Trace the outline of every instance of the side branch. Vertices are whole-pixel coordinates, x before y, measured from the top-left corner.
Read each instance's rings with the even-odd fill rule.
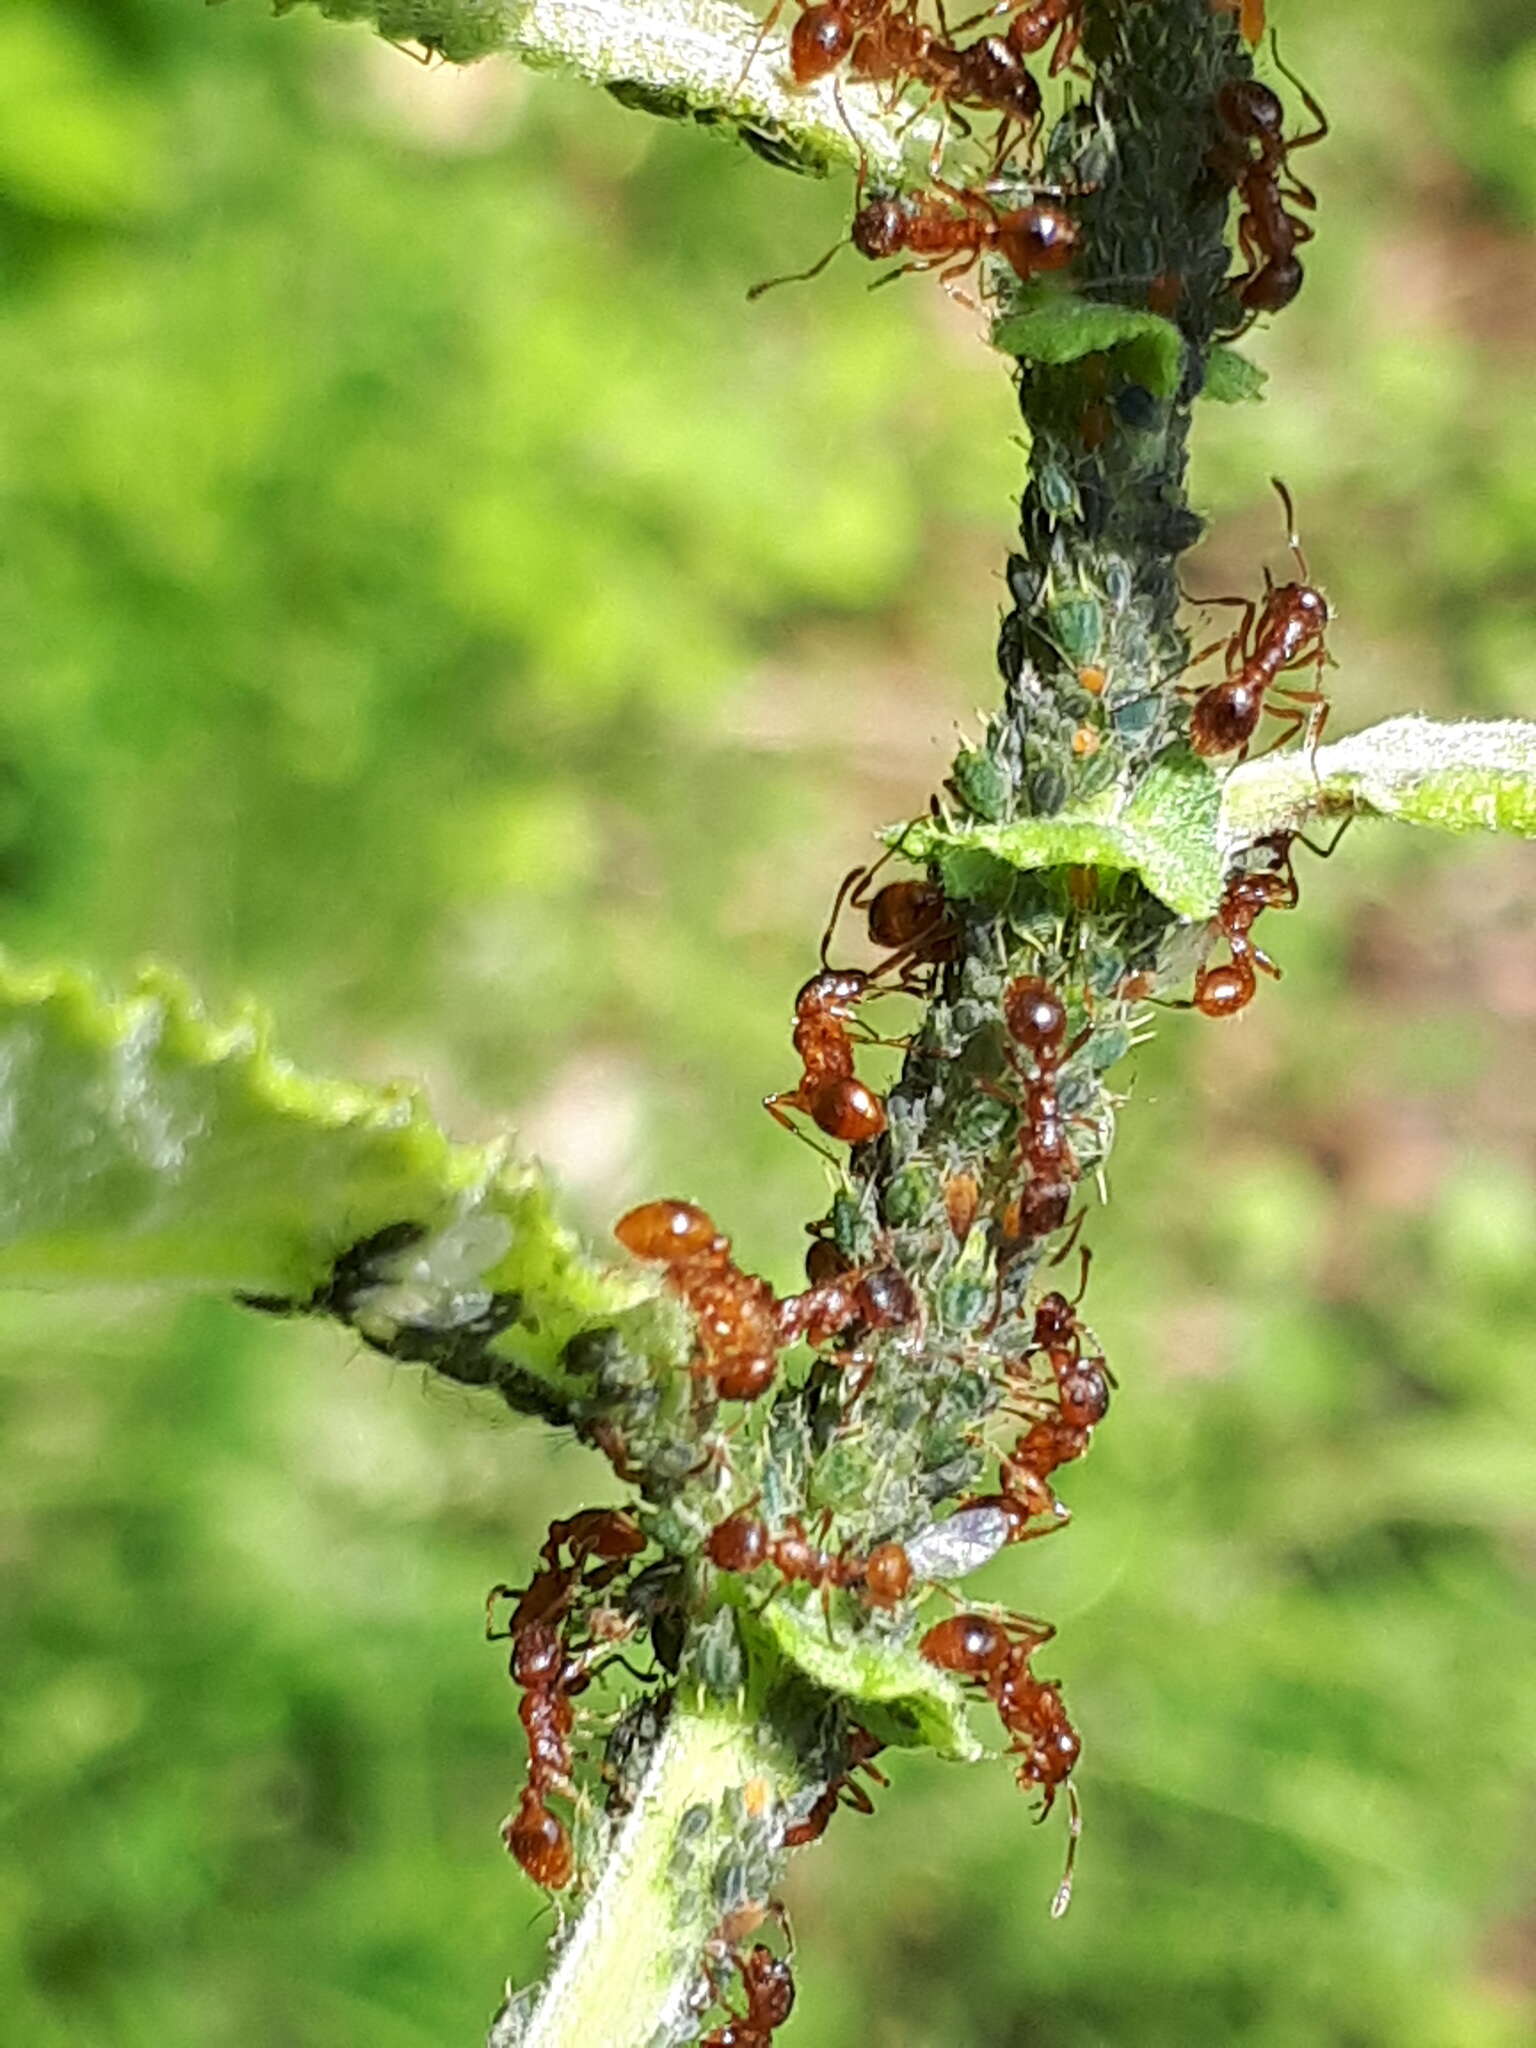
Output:
[[[927,161],[938,132],[932,120],[912,120],[910,109],[890,109],[878,88],[853,80],[825,79],[801,89],[789,75],[787,35],[777,29],[764,39],[760,17],[725,0],[504,0],[310,0],[327,17],[371,20],[382,36],[461,64],[499,52],[534,68],[562,72],[605,87],[630,106],[662,116],[730,127],[767,159],[813,175],[865,161],[870,175],[897,180]],[[302,0],[280,0],[280,13]]]
[[[1356,815],[1377,816],[1447,831],[1497,830],[1523,837],[1536,836],[1536,724],[1515,720],[1443,724],[1417,715],[1394,718],[1316,750],[1270,755],[1232,771],[1223,788],[1217,838],[1226,857],[1268,835],[1300,830],[1309,822]]]

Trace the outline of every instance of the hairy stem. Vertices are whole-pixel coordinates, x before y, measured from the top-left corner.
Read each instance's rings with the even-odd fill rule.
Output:
[[[370,21],[384,37],[460,63],[504,53],[534,68],[562,72],[602,86],[639,111],[733,130],[767,160],[813,175],[864,161],[873,176],[898,177],[926,162],[937,136],[934,121],[891,110],[881,89],[858,81],[824,79],[800,88],[789,75],[784,24],[764,37],[759,16],[726,0],[310,0],[326,16]],[[282,0],[282,12],[301,0]]]
[[[741,1830],[795,1790],[801,1779],[793,1752],[762,1721],[723,1709],[677,1703],[633,1786],[631,1809],[612,1834],[599,1880],[559,1948],[550,1974],[533,1998],[510,1998],[492,2025],[488,2048],[655,2048],[695,2037],[701,1965],[707,1941],[733,1903],[731,1858],[740,1856]]]

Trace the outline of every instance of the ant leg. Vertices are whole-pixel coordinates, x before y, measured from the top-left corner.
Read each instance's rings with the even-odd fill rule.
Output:
[[[486,1597],[485,1608],[485,1640],[490,1641],[508,1639],[513,1633],[510,1627],[493,1631],[494,1608],[497,1601],[501,1599],[516,1601],[520,1596],[519,1589],[499,1583],[491,1588]]]
[[[799,273],[789,273],[757,283],[747,290],[746,296],[749,301],[754,301],[770,290],[791,282],[803,282],[813,280],[823,272],[843,246],[847,245],[848,238],[844,237],[832,246],[825,255],[809,268]]]
[[[1067,1855],[1061,1881],[1053,1898],[1050,1911],[1052,1919],[1059,1919],[1065,1915],[1071,1902],[1078,1845],[1082,1830],[1080,1801],[1075,1786],[1069,1783],[1067,1789],[1069,1811]]]
[[[862,907],[862,890],[875,872],[875,867],[854,867],[844,877],[837,890],[830,915],[822,936],[819,952],[820,963],[823,969],[828,968],[830,946],[838,920],[845,905],[855,908]]]
[[[1346,833],[1355,821],[1356,813],[1350,813],[1343,818],[1333,838],[1326,847],[1320,846],[1303,834],[1296,834],[1297,841],[1321,859],[1330,859]]]
[[[1081,1302],[1086,1291],[1093,1254],[1092,1247],[1082,1246],[1080,1250],[1080,1278],[1077,1293],[1070,1299],[1070,1305],[1074,1308]],[[1049,1262],[1049,1266],[1053,1269],[1066,1261],[1081,1230],[1087,1211],[1080,1211],[1068,1237],[1061,1248]]]
[[[1080,18],[1070,15],[1062,24],[1058,34],[1056,46],[1049,66],[1048,75],[1054,78],[1072,62],[1081,43],[1082,27]],[[1081,75],[1088,75],[1082,66],[1074,66]]]
[[[763,1099],[763,1106],[774,1119],[786,1129],[798,1134],[799,1128],[785,1112],[783,1105],[806,1113],[801,1091],[797,1089],[792,1091],[781,1091]]]
[[[1289,546],[1304,583],[1310,583],[1310,572],[1299,540],[1293,502],[1289,489],[1279,477],[1272,476],[1270,480],[1280,499],[1285,517]]]
[[[762,50],[763,46],[782,14],[785,0],[774,0],[774,5],[762,23],[741,71],[731,89],[731,97],[739,94],[745,85],[751,70]]]
[[[1325,138],[1330,133],[1330,124],[1320,104],[1298,77],[1280,58],[1278,50],[1278,36],[1275,30],[1271,36],[1271,49],[1274,62],[1284,77],[1295,87],[1307,110],[1317,125],[1314,130],[1295,138],[1285,145],[1285,156],[1297,149],[1311,146]]]

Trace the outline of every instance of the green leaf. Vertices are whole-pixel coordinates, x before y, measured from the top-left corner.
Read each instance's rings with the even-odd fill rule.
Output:
[[[961,900],[987,893],[998,863],[1020,871],[1066,866],[1099,867],[1136,873],[1150,892],[1178,914],[1191,919],[1211,916],[1220,900],[1223,868],[1216,830],[1222,783],[1208,765],[1187,750],[1176,748],[1158,759],[1130,796],[1113,789],[1080,808],[1042,819],[1018,819],[1006,824],[951,824],[927,816],[883,835],[911,860],[939,862],[947,891]]]
[[[166,972],[147,972],[127,999],[111,1003],[86,977],[68,970],[26,970],[0,960],[0,1284],[156,1284],[304,1300],[329,1280],[337,1256],[389,1226],[415,1226],[419,1234],[376,1266],[370,1336],[409,1326],[450,1332],[494,1295],[505,1298],[513,1323],[497,1340],[497,1352],[550,1379],[567,1338],[595,1318],[611,1318],[646,1301],[648,1282],[589,1262],[554,1218],[542,1178],[499,1146],[455,1146],[432,1121],[418,1092],[406,1087],[368,1088],[302,1076],[271,1052],[264,1023],[248,1012],[226,1026],[211,1022],[184,986]]]
[[[819,1687],[848,1701],[860,1722],[888,1746],[931,1749],[945,1758],[974,1762],[984,1753],[970,1728],[964,1697],[954,1679],[923,1659],[911,1645],[894,1643],[866,1633],[837,1640],[829,1636],[827,1619],[818,1604],[803,1605],[777,1597],[748,1626],[766,1632],[781,1656]]]
[[[1226,345],[1217,345],[1207,360],[1206,376],[1201,395],[1222,403],[1236,403],[1260,400],[1268,380],[1268,373],[1239,352]]]
[[[1233,770],[1223,786],[1218,835],[1225,860],[1234,849],[1272,832],[1298,829],[1310,820],[1349,815],[1373,815],[1450,832],[1497,830],[1523,837],[1536,836],[1536,725],[1517,720],[1443,724],[1413,715],[1389,720],[1317,750],[1273,755]]]
[[[992,345],[1007,355],[1043,364],[1063,365],[1090,354],[1132,346],[1136,351],[1135,375],[1156,395],[1168,398],[1177,387],[1183,355],[1183,337],[1175,324],[1148,311],[1082,299],[1068,291],[1041,285],[1025,288],[1014,311],[993,326]]]

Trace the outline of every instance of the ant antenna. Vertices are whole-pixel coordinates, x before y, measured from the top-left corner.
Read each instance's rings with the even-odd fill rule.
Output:
[[[1320,124],[1321,134],[1316,140],[1327,134],[1329,130],[1328,119],[1322,107],[1297,75],[1280,58],[1278,48],[1278,30],[1271,29],[1271,54],[1276,67],[1286,79],[1298,92],[1312,117]]]
[[[1067,1855],[1062,1879],[1052,1900],[1050,1915],[1053,1920],[1059,1920],[1066,1914],[1071,1902],[1078,1845],[1082,1830],[1081,1807],[1075,1786],[1069,1783],[1066,1788],[1069,1805],[1069,1837]]]
[[[813,280],[822,273],[842,247],[848,244],[849,237],[843,237],[828,250],[824,256],[808,269],[799,273],[790,273],[757,283],[748,289],[746,298],[753,302],[769,290],[791,282],[800,282]]]
[[[1270,481],[1280,497],[1286,520],[1289,545],[1304,581],[1310,583],[1310,573],[1297,533],[1293,502],[1287,486],[1277,477],[1272,477]]]

